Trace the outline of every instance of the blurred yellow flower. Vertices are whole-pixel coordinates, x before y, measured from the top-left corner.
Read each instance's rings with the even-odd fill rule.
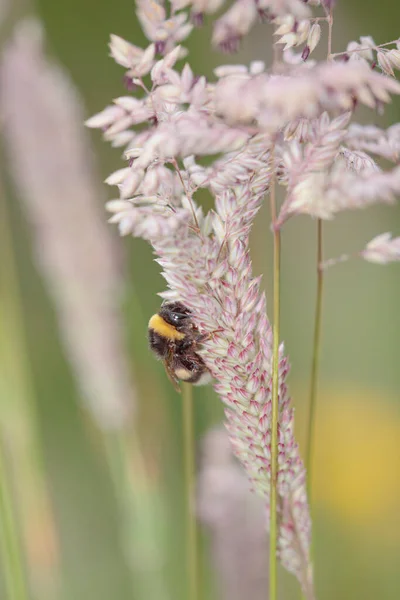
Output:
[[[358,390],[341,392],[335,392],[331,390],[320,393],[320,405],[317,410],[316,435],[314,458],[313,486],[315,502],[319,508],[327,510],[337,516],[346,527],[359,528],[379,529],[379,534],[389,540],[400,540],[400,528],[393,523],[398,519],[400,491],[400,410],[396,401],[383,394]],[[303,407],[298,411],[299,425],[303,431],[304,415]]]

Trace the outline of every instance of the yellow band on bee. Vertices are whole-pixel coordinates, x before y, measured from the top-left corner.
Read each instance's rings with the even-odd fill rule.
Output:
[[[154,314],[151,318],[149,322],[149,328],[154,330],[156,333],[165,338],[175,340],[181,340],[185,338],[185,334],[180,332],[173,326],[167,323],[159,314]]]

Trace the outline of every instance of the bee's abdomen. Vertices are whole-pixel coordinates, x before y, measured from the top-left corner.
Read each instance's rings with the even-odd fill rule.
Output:
[[[148,335],[149,343],[151,350],[161,358],[165,358],[167,356],[169,348],[168,340],[158,334],[153,330],[149,329]]]
[[[193,353],[187,356],[176,355],[175,369],[174,370],[177,378],[187,382],[187,383],[198,384],[203,377],[204,374],[208,372],[203,360],[197,353]]]
[[[187,382],[192,383],[192,378],[194,374],[193,372],[189,370],[184,367],[179,365],[174,370],[174,372],[177,378],[183,381]]]

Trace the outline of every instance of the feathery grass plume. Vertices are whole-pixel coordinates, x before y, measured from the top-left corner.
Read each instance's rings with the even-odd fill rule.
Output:
[[[346,136],[346,143],[349,149],[367,152],[386,159],[394,163],[398,163],[400,159],[400,124],[397,123],[384,130],[374,125],[368,125],[352,124],[348,129]]]
[[[248,243],[250,228],[269,184],[269,174],[264,171],[258,176],[250,173],[246,182],[216,196],[216,210],[205,217],[192,201],[184,197],[183,206],[172,213],[178,212],[181,219],[179,229],[169,216],[154,211],[145,217],[140,232],[150,239],[158,255],[170,290],[161,295],[169,299],[179,299],[192,310],[198,325],[203,331],[216,332],[205,345],[204,358],[217,383],[215,388],[227,406],[228,426],[236,453],[246,468],[255,489],[262,493],[268,506],[269,486],[272,333],[265,311],[265,298],[259,291],[259,278],[252,277]],[[299,578],[308,597],[313,598],[312,577],[309,561],[309,548],[310,524],[305,489],[305,474],[293,436],[293,415],[284,381],[289,368],[282,347],[280,366],[280,419],[278,487],[279,491],[280,527],[279,551],[283,564]],[[156,229],[165,233],[161,236],[153,235]],[[190,203],[194,210],[195,228]]]
[[[365,249],[359,253],[367,261],[379,264],[385,264],[396,261],[400,261],[400,237],[392,238],[392,233],[384,233],[375,237],[367,244]]]
[[[110,202],[108,207],[114,214],[111,221],[119,223],[121,234],[132,233],[150,240],[158,255],[170,290],[162,295],[166,298],[178,298],[193,311],[199,327],[207,331],[221,331],[205,344],[204,358],[217,382],[216,389],[228,407],[227,414],[231,435],[237,454],[247,469],[255,488],[263,494],[268,507],[269,485],[272,333],[265,312],[265,299],[259,291],[259,279],[253,278],[248,250],[248,238],[251,225],[269,185],[271,166],[270,153],[271,137],[263,132],[256,137],[244,127],[221,123],[218,119],[203,78],[196,80],[187,66],[180,75],[171,69],[180,51],[178,47],[152,67],[153,89],[142,102],[156,108],[149,129],[139,132],[129,144],[126,156],[134,159],[130,168],[110,176],[109,183],[119,184],[122,199]],[[305,476],[293,435],[293,417],[284,381],[289,367],[282,351],[280,397],[280,434],[279,481],[280,533],[279,550],[283,564],[298,576],[308,597],[312,597],[312,576],[309,561],[310,524],[305,489]],[[216,192],[215,210],[205,216],[192,197],[197,183]],[[204,172],[195,169],[194,152],[208,154],[225,153],[225,157],[219,158]],[[108,138],[119,132],[107,130],[109,113],[107,109],[87,122],[89,126],[106,127],[105,134]],[[168,161],[177,166],[176,158],[188,160],[189,170],[175,168],[173,183]],[[191,107],[183,113],[180,105],[190,101]],[[252,70],[259,73],[261,65],[256,65]],[[126,122],[125,117],[120,116],[122,127]],[[153,186],[149,191],[148,179]]]
[[[1,69],[1,102],[4,119],[4,132],[11,170],[22,201],[34,229],[34,250],[55,302],[62,335],[68,355],[88,405],[101,427],[111,429],[122,425],[133,406],[134,394],[123,348],[122,324],[118,312],[118,300],[122,286],[117,250],[114,242],[103,222],[98,198],[101,194],[92,160],[89,143],[80,126],[83,116],[81,102],[66,74],[57,66],[48,62],[43,53],[40,24],[35,21],[26,21],[19,24],[14,37],[5,49]],[[30,102],[25,102],[28,90]]]
[[[269,486],[272,332],[266,316],[265,296],[259,292],[260,279],[252,276],[248,242],[251,225],[269,184],[269,177],[264,174],[260,181],[255,175],[249,177],[248,181],[216,196],[216,210],[206,216],[193,203],[197,226],[193,226],[193,217],[187,198],[180,210],[182,219],[180,227],[164,228],[165,234],[159,237],[146,230],[159,257],[158,261],[164,269],[163,274],[170,289],[161,295],[165,298],[180,300],[193,311],[194,318],[202,331],[215,332],[204,345],[203,357],[217,383],[214,387],[227,407],[226,413],[230,435],[236,454],[246,469],[255,489],[262,494],[268,507]],[[293,415],[285,382],[289,367],[281,347],[280,367],[279,469],[278,480],[280,523],[279,553],[285,567],[297,575],[308,597],[313,598],[311,569],[309,563],[310,524],[305,489],[305,473],[293,435]],[[153,213],[151,220],[162,225],[163,217],[157,213]]]
[[[225,404],[229,431],[234,450],[269,507],[271,453],[270,440],[272,331],[265,312],[265,299],[259,290],[259,280],[252,275],[248,240],[250,228],[273,177],[287,192],[275,227],[281,228],[289,217],[302,213],[321,218],[332,218],[338,211],[364,207],[376,202],[392,203],[400,188],[400,169],[380,170],[368,153],[366,132],[348,125],[358,104],[381,111],[393,94],[400,94],[400,84],[385,73],[396,68],[397,54],[392,53],[379,73],[374,70],[377,53],[386,54],[369,38],[362,38],[344,52],[331,55],[332,1],[268,0],[237,0],[215,24],[214,43],[224,50],[233,51],[257,19],[272,21],[278,44],[284,45],[282,57],[270,70],[259,60],[246,65],[223,65],[217,68],[212,82],[195,75],[188,63],[180,71],[175,64],[187,51],[176,44],[190,33],[186,11],[191,10],[200,24],[203,13],[214,13],[221,2],[172,1],[168,18],[162,5],[138,3],[138,14],[151,45],[143,50],[112,35],[111,54],[124,66],[138,97],[123,96],[87,122],[88,127],[102,128],[106,139],[116,146],[126,146],[127,167],[109,176],[108,183],[119,187],[119,198],[108,203],[112,222],[118,223],[121,234],[132,234],[149,240],[156,252],[169,288],[162,297],[180,300],[191,309],[199,329],[212,334],[204,346],[203,357],[215,379],[215,388]],[[279,368],[279,555],[286,568],[296,574],[308,599],[313,597],[312,569],[309,556],[310,522],[305,487],[305,473],[293,435],[293,416],[285,382],[289,366],[281,345]],[[318,62],[308,58],[320,41],[324,25],[328,23],[329,60]],[[208,188],[216,203],[206,216],[193,198],[199,188]],[[384,133],[376,136],[371,143],[385,145],[388,156],[395,154],[397,144]],[[386,256],[395,256],[394,245],[386,242]],[[200,165],[199,156],[211,157],[207,167]]]
[[[137,0],[137,15],[143,30],[147,38],[152,41],[155,45],[156,52],[163,54],[167,53],[177,44],[187,38],[193,29],[193,25],[188,20],[188,14],[185,12],[171,11],[170,17],[167,17],[167,10],[162,1],[158,0]]]
[[[164,270],[163,274],[170,289],[161,296],[170,299],[179,299],[192,310],[197,324],[203,331],[214,332],[204,346],[203,357],[216,382],[215,389],[226,406],[227,426],[235,452],[250,477],[253,488],[263,495],[267,508],[269,503],[271,417],[272,333],[266,314],[265,296],[259,292],[260,278],[253,278],[249,253],[248,238],[252,222],[257,213],[269,182],[267,177],[262,188],[256,179],[239,186],[216,197],[216,210],[205,218],[197,211],[198,232],[190,226],[180,229],[174,240],[156,240],[152,242]],[[305,487],[305,472],[293,434],[293,415],[285,381],[290,366],[281,346],[279,400],[279,421],[278,498],[280,531],[278,549],[281,560],[285,567],[297,576],[308,598],[313,598],[312,573],[309,562],[310,522]]]
[[[266,517],[262,499],[250,491],[248,479],[233,455],[228,435],[224,429],[220,428],[208,431],[202,442],[201,466],[198,477],[197,496],[197,510],[200,521],[206,525],[210,532],[212,556],[221,600],[243,600],[248,597],[254,600],[265,600],[265,591],[268,587],[268,548],[265,538]]]

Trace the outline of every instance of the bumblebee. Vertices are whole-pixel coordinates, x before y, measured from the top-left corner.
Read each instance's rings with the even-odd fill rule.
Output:
[[[199,345],[208,338],[208,335],[201,334],[192,319],[190,310],[178,301],[164,301],[158,314],[153,315],[149,321],[148,330],[149,344],[152,351],[163,361],[166,372],[176,390],[180,392],[179,380],[198,385],[208,384],[211,380],[211,375],[202,358],[197,352]]]

